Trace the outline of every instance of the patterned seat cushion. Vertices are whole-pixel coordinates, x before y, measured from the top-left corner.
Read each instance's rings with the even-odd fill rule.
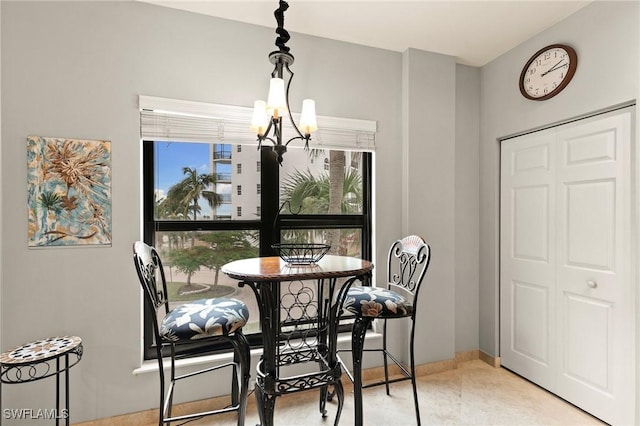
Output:
[[[214,299],[201,299],[186,303],[169,312],[162,322],[160,332],[163,339],[167,341],[194,340],[215,336],[228,335],[245,325],[249,317],[249,312],[247,306],[239,300],[228,298],[216,298]]]
[[[344,309],[356,315],[367,317],[382,317],[380,318],[406,317],[411,315],[413,311],[413,305],[402,296],[392,291],[382,288],[362,286],[349,288],[349,290],[344,304]]]

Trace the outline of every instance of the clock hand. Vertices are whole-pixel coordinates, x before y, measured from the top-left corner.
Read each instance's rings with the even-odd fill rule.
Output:
[[[559,64],[564,61],[564,58],[559,61],[553,66],[548,70],[545,72],[540,75],[543,76],[544,76],[549,73],[557,69]]]

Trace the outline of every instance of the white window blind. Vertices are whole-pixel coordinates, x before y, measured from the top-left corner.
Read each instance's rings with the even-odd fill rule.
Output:
[[[141,135],[142,140],[242,144],[257,144],[256,134],[249,128],[252,112],[251,108],[163,98],[139,95]],[[368,151],[375,151],[376,121],[321,116],[317,116],[319,130],[311,135],[310,148]],[[286,118],[283,127],[284,142],[297,135]],[[293,113],[293,118],[297,122],[299,115]]]

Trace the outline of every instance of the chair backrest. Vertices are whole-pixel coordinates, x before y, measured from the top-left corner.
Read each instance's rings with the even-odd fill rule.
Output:
[[[141,241],[138,241],[133,244],[133,258],[141,286],[142,286],[147,306],[153,309],[154,315],[164,305],[164,315],[169,311],[167,287],[164,271],[160,257],[155,249]]]
[[[429,265],[431,252],[430,247],[422,238],[416,235],[410,235],[394,242],[391,246],[388,253],[387,276],[388,287],[391,289],[401,289],[405,292],[413,296],[413,303],[417,298],[419,289]]]

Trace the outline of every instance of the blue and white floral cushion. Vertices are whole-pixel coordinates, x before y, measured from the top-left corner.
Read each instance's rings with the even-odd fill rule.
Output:
[[[362,286],[350,288],[347,294],[344,305],[344,309],[354,314],[366,317],[381,317],[385,318],[410,316],[413,311],[413,305],[402,296],[392,291],[382,288]]]
[[[239,300],[228,298],[217,298],[215,299],[201,299],[186,303],[169,312],[162,322],[160,332],[163,339],[167,341],[194,340],[215,336],[228,335],[245,325],[249,317],[249,312],[247,306]]]

